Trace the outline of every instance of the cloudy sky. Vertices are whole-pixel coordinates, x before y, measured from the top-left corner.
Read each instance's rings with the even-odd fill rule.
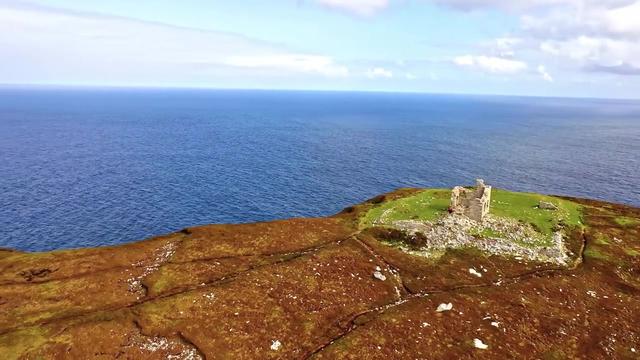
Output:
[[[38,1],[0,0],[0,84],[36,84],[289,89],[396,91],[451,93],[640,98],[640,0],[249,0],[44,0]]]

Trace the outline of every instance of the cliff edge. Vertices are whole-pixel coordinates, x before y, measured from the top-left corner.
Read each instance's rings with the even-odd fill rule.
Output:
[[[494,190],[489,217],[480,223],[446,212],[451,191],[443,189],[401,189],[349,208],[334,216],[236,225],[208,225],[121,246],[36,253],[0,250],[0,359],[369,359],[582,358],[599,359],[640,358],[640,209],[597,201]]]

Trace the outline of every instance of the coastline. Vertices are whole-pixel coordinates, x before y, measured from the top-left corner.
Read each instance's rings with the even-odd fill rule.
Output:
[[[449,251],[437,260],[427,260],[407,254],[376,239],[376,232],[359,229],[359,220],[370,208],[414,194],[421,189],[400,189],[347,208],[333,216],[322,218],[302,218],[250,224],[200,226],[124,245],[34,253],[3,250],[0,256],[0,356],[9,359],[66,356],[80,357],[123,354],[131,357],[193,359],[218,356],[241,358],[376,358],[383,356],[474,356],[479,350],[489,357],[544,355],[557,350],[568,356],[605,352],[587,345],[615,335],[614,356],[628,354],[635,338],[640,305],[640,283],[635,276],[640,270],[640,209],[592,200],[566,198],[584,205],[585,233],[575,241],[576,266],[560,267],[460,249]],[[436,312],[439,303],[453,303],[453,311]],[[614,219],[639,219],[638,224],[620,225]],[[482,351],[473,346],[474,337],[490,346]],[[469,269],[476,269],[482,276],[475,276]]]

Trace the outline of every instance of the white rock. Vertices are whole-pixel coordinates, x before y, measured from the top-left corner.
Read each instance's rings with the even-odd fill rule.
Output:
[[[494,321],[490,323],[492,327],[493,326],[497,328],[499,327],[499,322]]]
[[[540,209],[553,210],[557,210],[558,208],[556,205],[550,202],[542,201],[542,199],[539,203],[539,207]]]
[[[482,274],[474,269],[475,268],[469,268],[469,273],[478,277],[482,277]]]
[[[475,338],[474,341],[474,346],[479,349],[483,349],[483,350],[488,348],[488,345],[484,343],[479,339]]]
[[[379,280],[384,281],[386,280],[386,276],[379,271],[375,271],[373,274],[374,278],[379,279]]]
[[[273,340],[271,345],[270,348],[271,350],[275,351],[279,350],[282,344],[281,343],[279,340]]]
[[[451,310],[453,306],[452,303],[442,303],[437,307],[436,312],[442,312]]]

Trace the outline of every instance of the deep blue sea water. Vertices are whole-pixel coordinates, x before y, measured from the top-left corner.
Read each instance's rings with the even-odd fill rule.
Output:
[[[400,187],[446,187],[471,183],[479,176],[494,186],[515,190],[588,197],[640,206],[640,101],[426,95],[410,94],[179,90],[53,89],[4,89],[0,93],[0,246],[29,250],[43,250],[124,243],[200,224],[251,222],[283,218],[328,215],[373,196]]]

